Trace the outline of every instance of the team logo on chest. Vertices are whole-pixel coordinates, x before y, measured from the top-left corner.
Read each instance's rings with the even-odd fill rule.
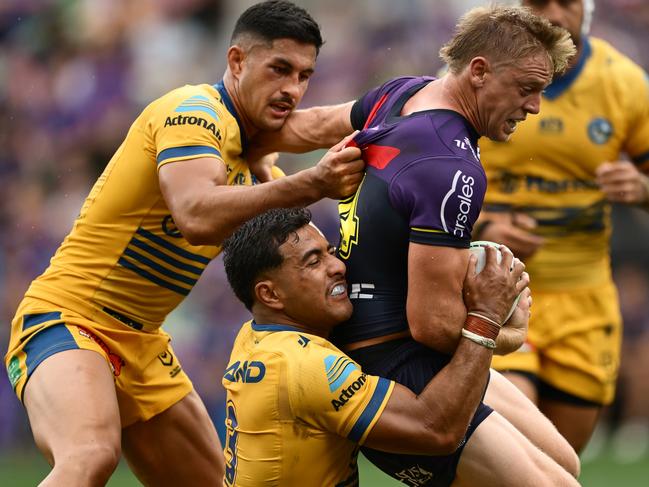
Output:
[[[606,143],[610,138],[613,134],[613,127],[610,121],[605,118],[599,117],[592,120],[589,124],[587,129],[589,137],[595,144],[601,145]]]

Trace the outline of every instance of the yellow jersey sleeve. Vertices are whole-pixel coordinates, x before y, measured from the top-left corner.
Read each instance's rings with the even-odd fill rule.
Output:
[[[639,67],[629,61],[627,71],[621,78],[625,81],[624,94],[628,98],[629,124],[628,137],[625,142],[623,149],[639,167],[649,171],[649,75]]]
[[[387,379],[365,374],[355,362],[338,350],[314,345],[310,348],[308,360],[301,360],[289,373],[289,402],[296,417],[318,429],[330,431],[357,443],[362,444],[380,416],[386,405],[394,387],[394,383]]]
[[[223,106],[203,84],[196,86],[185,86],[169,93],[152,103],[147,110],[147,131],[152,139],[158,169],[165,164],[182,160],[207,157],[223,160],[222,151],[223,142],[226,137],[226,129],[232,116],[224,110]]]

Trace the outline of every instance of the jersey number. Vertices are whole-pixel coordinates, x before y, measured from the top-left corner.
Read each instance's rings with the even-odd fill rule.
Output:
[[[237,429],[238,425],[234,403],[230,400],[227,404],[226,409],[226,423],[225,457],[225,485],[230,486],[234,485],[234,481],[236,476],[237,458],[237,447],[238,433]]]
[[[340,219],[340,240],[338,252],[341,259],[349,259],[353,246],[358,243],[359,231],[359,219],[357,215],[357,206],[359,197],[364,179],[354,195],[340,201],[338,207]]]

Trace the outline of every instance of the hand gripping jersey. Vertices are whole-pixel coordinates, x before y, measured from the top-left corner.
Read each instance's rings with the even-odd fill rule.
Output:
[[[364,179],[356,194],[339,204],[341,235],[338,254],[347,264],[348,289],[354,306],[354,312],[349,322],[336,328],[332,336],[333,343],[344,344],[408,330],[406,307],[408,267],[408,249],[410,242],[468,249],[473,225],[480,211],[486,186],[486,178],[480,163],[477,144],[478,134],[459,113],[448,110],[428,110],[401,117],[402,108],[409,98],[434,79],[425,77],[407,78],[395,79],[369,92],[354,105],[351,118],[355,128],[366,127],[353,140],[360,147],[367,166]]]
[[[305,333],[291,326],[248,323],[244,324],[235,341],[230,361],[223,378],[223,384],[227,391],[225,456],[226,464],[224,485],[245,487],[256,486],[358,486],[357,444],[362,444],[382,413],[393,390],[394,383],[385,379],[364,374],[358,365],[324,338]]]
[[[522,211],[537,219],[539,225],[535,231],[546,238],[544,245],[526,264],[535,289],[558,290],[593,287],[610,279],[609,247],[610,223],[610,208],[595,181],[595,170],[602,162],[620,160],[620,153],[627,153],[640,168],[649,168],[649,86],[646,73],[604,41],[593,38],[584,38],[584,46],[578,62],[565,76],[558,78],[545,90],[540,113],[521,124],[508,142],[500,143],[485,141],[482,145],[482,157],[489,183],[484,209],[496,211]]]
[[[251,174],[241,153],[245,152],[246,139],[232,103],[223,85],[184,86],[167,94],[150,104],[135,121],[88,197],[72,230],[58,250],[46,272],[35,280],[27,292],[27,296],[44,300],[56,305],[76,310],[89,317],[99,308],[135,328],[155,329],[190,291],[211,259],[221,250],[215,246],[193,246],[186,241],[176,227],[160,191],[157,172],[162,165],[200,157],[214,158],[214,164],[227,164],[228,185],[252,184]]]

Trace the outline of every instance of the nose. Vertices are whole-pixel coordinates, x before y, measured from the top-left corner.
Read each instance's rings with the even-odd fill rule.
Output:
[[[523,106],[523,109],[528,113],[534,114],[538,114],[540,110],[541,98],[541,93],[536,93],[528,97]]]
[[[334,255],[329,254],[328,271],[330,276],[334,276],[339,275],[344,277],[346,273],[346,266],[343,261]]]
[[[282,96],[286,97],[290,97],[294,104],[297,104],[301,99],[304,90],[301,84],[297,75],[293,76],[287,76],[284,82],[281,87],[281,92]]]

